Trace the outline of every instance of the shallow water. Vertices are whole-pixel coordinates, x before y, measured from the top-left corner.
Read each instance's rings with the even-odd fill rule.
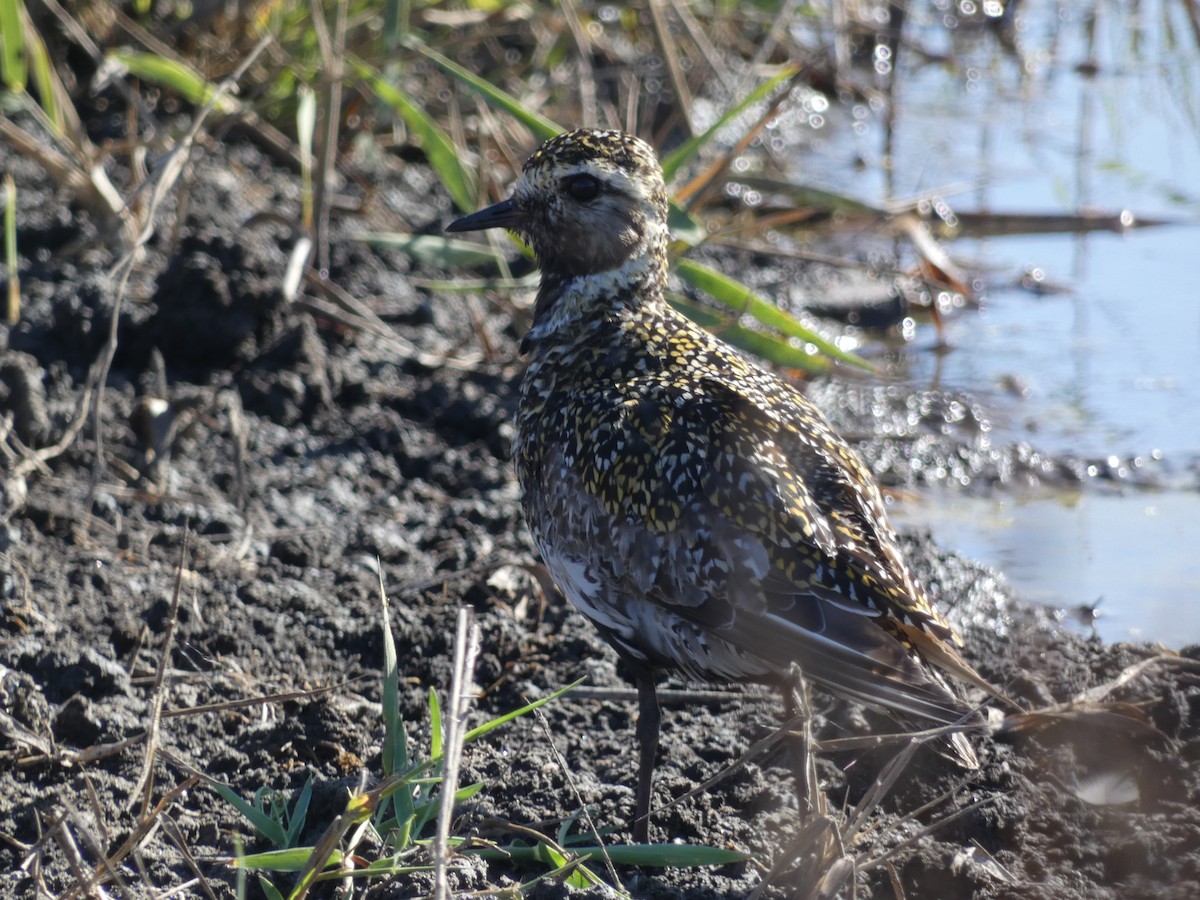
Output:
[[[867,162],[866,169],[843,173],[843,188],[874,202],[936,190],[958,211],[1069,214],[1089,208],[1176,223],[1126,232],[961,239],[947,244],[951,256],[985,275],[983,308],[954,319],[946,330],[952,353],[932,353],[933,328],[921,330],[902,361],[914,386],[964,389],[980,397],[994,418],[996,443],[1026,440],[1042,451],[1101,459],[1163,458],[1152,474],[1162,489],[1088,490],[1073,496],[1036,495],[985,500],[938,492],[898,504],[897,521],[930,528],[938,542],[1004,571],[1021,597],[1064,609],[1101,603],[1095,626],[1104,638],[1157,640],[1176,647],[1200,641],[1200,280],[1200,51],[1175,0],[1142,3],[1139,20],[1112,2],[1075,6],[1032,0],[1021,5],[1024,67],[986,34],[952,40],[938,23],[911,30],[930,49],[952,51],[958,67],[897,62],[902,93],[897,99],[890,175],[884,166],[885,127],[874,118],[830,133],[830,155],[850,146]],[[1034,268],[1061,291],[1038,293],[1017,286],[1022,274]],[[1094,62],[1095,75],[1081,74],[1079,65]]]
[[[914,498],[898,507],[893,518],[898,526],[916,525],[932,527],[938,542],[1001,570],[1023,600],[1049,605],[1063,611],[1063,620],[1083,630],[1094,629],[1107,640],[1152,640],[1177,648],[1196,641],[1200,635],[1200,569],[1195,560],[1200,543],[1200,501],[1195,492],[1171,491],[1130,491],[1120,496],[1089,492],[1025,500],[1003,497],[988,499],[944,494]]]

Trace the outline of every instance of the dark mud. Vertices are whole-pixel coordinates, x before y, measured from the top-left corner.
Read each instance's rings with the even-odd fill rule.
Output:
[[[420,163],[364,164],[345,184],[385,184],[368,214],[335,216],[329,279],[375,311],[392,336],[363,327],[314,285],[288,304],[278,289],[292,237],[284,227],[242,224],[262,211],[295,217],[299,180],[248,144],[228,143],[196,159],[180,230],[158,236],[139,265],[118,311],[110,251],[37,169],[0,148],[4,166],[17,172],[24,308],[19,325],[0,329],[0,408],[23,447],[51,447],[77,417],[88,376],[117,313],[119,344],[100,407],[99,435],[90,418],[69,448],[17,478],[18,457],[5,459],[0,569],[0,896],[65,895],[135,831],[144,742],[162,649],[174,624],[150,798],[166,801],[158,827],[120,867],[119,896],[147,897],[191,881],[184,895],[233,897],[235,837],[254,850],[265,846],[231,807],[202,784],[172,796],[194,768],[250,797],[262,785],[291,792],[312,776],[315,795],[302,841],[314,841],[353,788],[381,772],[381,621],[377,585],[383,574],[405,681],[400,704],[416,744],[428,740],[426,693],[448,683],[456,608],[473,606],[483,634],[474,720],[481,721],[586,675],[589,688],[625,688],[615,657],[584,621],[528,574],[535,557],[524,530],[508,455],[521,315],[481,297],[433,295],[413,285],[444,274],[353,239],[367,227],[438,231],[452,213]],[[978,738],[983,768],[969,777],[920,752],[847,855],[866,861],[896,853],[852,877],[859,897],[1111,898],[1200,896],[1200,689],[1188,660],[1152,665],[1093,700],[1122,702],[1116,709],[1075,712],[1013,734]],[[632,699],[583,697],[558,702],[467,749],[463,779],[487,785],[461,812],[457,831],[508,842],[504,821],[548,829],[586,803],[598,824],[627,839],[635,758]],[[1110,646],[1062,629],[1048,614],[1020,606],[997,575],[940,551],[927,536],[908,536],[905,544],[930,590],[963,630],[970,660],[1033,707],[1078,697],[1158,652],[1150,646]],[[789,896],[799,875],[785,850],[800,827],[786,758],[756,759],[706,793],[655,818],[656,837],[744,849],[755,861],[717,869],[619,870],[633,897],[745,897],[784,859],[765,896]],[[677,797],[720,770],[778,724],[774,698],[753,694],[667,706],[657,798]],[[878,437],[871,391],[816,386],[889,483],[911,485],[915,440]],[[1016,447],[974,462],[971,438],[945,434],[947,397],[917,398],[920,440],[999,484],[1028,453]],[[855,805],[885,766],[891,751],[826,753],[820,770],[831,809]],[[459,890],[515,885],[545,870],[466,859],[455,879]],[[817,738],[845,738],[887,724],[817,697]],[[412,875],[359,884],[362,897],[421,897],[430,882]],[[1040,460],[1016,470],[1021,480],[1071,476],[1070,462]],[[199,706],[320,688],[313,696],[183,714]],[[558,897],[569,889],[549,882],[533,894]]]

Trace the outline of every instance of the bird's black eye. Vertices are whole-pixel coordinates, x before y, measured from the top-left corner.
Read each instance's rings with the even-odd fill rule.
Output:
[[[594,199],[601,193],[601,183],[597,178],[589,174],[578,174],[568,178],[565,184],[566,190],[574,200],[584,203]]]

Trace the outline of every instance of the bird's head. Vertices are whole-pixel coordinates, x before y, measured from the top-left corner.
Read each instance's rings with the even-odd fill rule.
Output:
[[[667,224],[667,197],[661,169],[653,150],[644,141],[622,132],[582,129],[559,135],[543,144],[526,162],[510,198],[452,223],[446,231],[461,232],[503,227],[519,233],[531,246],[544,273],[584,275],[614,270],[639,257],[648,257],[665,266],[665,252],[669,235]]]

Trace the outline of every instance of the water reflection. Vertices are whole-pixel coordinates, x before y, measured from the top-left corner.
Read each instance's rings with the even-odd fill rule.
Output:
[[[1066,609],[1100,607],[1095,626],[1104,637],[1161,640],[1175,647],[1200,640],[1200,418],[1200,291],[1196,289],[1195,260],[1200,241],[1200,54],[1180,3],[1160,0],[1130,8],[1114,2],[1071,5],[1032,1],[1009,7],[1004,30],[961,29],[963,4],[932,4],[933,16],[905,23],[906,45],[889,44],[891,112],[883,117],[852,116],[827,135],[826,172],[815,173],[882,205],[890,198],[928,194],[957,214],[965,229],[977,213],[1067,214],[1094,212],[1111,231],[1074,234],[1025,233],[957,240],[949,246],[954,258],[983,273],[990,287],[977,312],[963,312],[945,324],[950,354],[931,354],[932,329],[925,329],[894,357],[896,369],[913,388],[966,391],[987,410],[992,447],[1026,446],[1047,457],[1066,456],[1118,472],[1161,455],[1159,490],[1094,491],[1063,497],[1046,490],[1021,500],[1007,494],[986,499],[938,489],[898,505],[898,520],[931,528],[941,543],[1003,570],[1023,598]],[[1124,233],[1134,216],[1178,224]],[[805,156],[803,178],[814,179],[812,156]],[[839,159],[866,161],[838,172]]]

